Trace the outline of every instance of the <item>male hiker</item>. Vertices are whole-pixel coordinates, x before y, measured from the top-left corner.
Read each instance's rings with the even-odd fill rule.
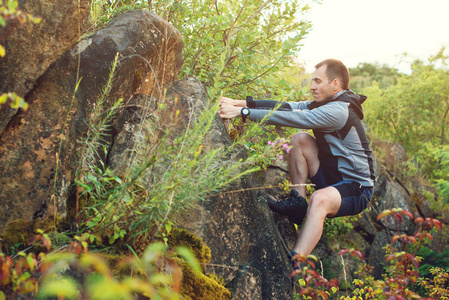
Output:
[[[369,143],[362,125],[363,113],[361,105],[367,97],[354,94],[349,88],[350,75],[345,65],[340,60],[328,59],[316,64],[310,88],[315,101],[293,102],[280,102],[268,100],[253,100],[251,96],[243,100],[236,100],[222,96],[218,115],[225,120],[240,117],[254,121],[260,121],[267,116],[266,124],[285,126],[313,130],[314,137],[306,132],[299,132],[292,136],[291,141],[292,148],[289,154],[289,170],[293,187],[289,195],[285,195],[280,202],[268,195],[268,205],[272,211],[285,215],[294,223],[301,224],[305,218],[304,225],[300,231],[294,248],[290,253],[290,258],[297,253],[306,256],[310,254],[321,238],[325,218],[345,216],[358,214],[366,208],[373,194],[374,177],[372,157]],[[310,197],[309,204],[306,200],[306,189],[305,184],[308,177],[315,186],[315,191]],[[294,268],[299,267],[292,262]]]

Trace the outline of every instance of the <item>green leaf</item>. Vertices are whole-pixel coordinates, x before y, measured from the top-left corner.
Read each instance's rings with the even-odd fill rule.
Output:
[[[15,12],[17,7],[18,7],[18,1],[16,0],[8,0],[8,10],[12,13],[14,13]]]
[[[38,295],[45,298],[52,297],[66,299],[77,299],[79,295],[79,287],[75,281],[67,277],[56,279],[52,278],[50,279],[44,280],[39,291]]]
[[[281,87],[285,87],[287,83],[285,79],[286,78],[282,78],[279,82],[279,84]]]
[[[86,225],[88,228],[92,228],[98,225],[98,222],[92,221],[88,221],[86,224]]]

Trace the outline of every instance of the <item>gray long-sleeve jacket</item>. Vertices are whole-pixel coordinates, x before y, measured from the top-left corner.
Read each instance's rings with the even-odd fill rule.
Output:
[[[250,97],[246,98],[250,112],[249,119],[253,121],[260,121],[266,117],[265,122],[268,124],[306,129],[312,129],[318,144],[320,165],[325,171],[327,183],[333,184],[343,180],[355,181],[366,187],[372,187],[374,183],[374,176],[372,154],[366,134],[361,122],[363,115],[361,104],[367,97],[355,94],[348,90],[322,102],[311,101],[297,102],[281,102],[266,100],[254,100]],[[277,110],[272,109],[279,106]]]

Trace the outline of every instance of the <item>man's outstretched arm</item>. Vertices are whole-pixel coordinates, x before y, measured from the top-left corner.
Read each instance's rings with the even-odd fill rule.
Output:
[[[220,100],[220,107],[218,111],[219,116],[223,119],[233,119],[233,118],[241,116],[241,109],[246,106],[246,101],[244,100],[238,100],[226,97],[221,97]]]

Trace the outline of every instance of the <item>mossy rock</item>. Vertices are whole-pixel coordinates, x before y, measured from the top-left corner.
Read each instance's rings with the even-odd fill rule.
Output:
[[[211,258],[211,253],[210,248],[203,244],[202,239],[189,232],[188,230],[179,228],[173,228],[168,238],[168,243],[171,247],[176,248],[174,247],[182,246],[188,248],[192,251],[199,263],[208,263]]]
[[[176,261],[182,269],[183,275],[181,291],[181,296],[185,299],[191,300],[195,299],[214,300],[226,300],[231,298],[231,293],[215,278],[206,276],[205,274],[193,271],[187,262],[180,259]]]
[[[0,247],[2,252],[8,255],[13,254],[13,252],[17,252],[23,250],[29,246],[28,244],[31,238],[37,234],[37,229],[40,229],[44,231],[48,231],[51,229],[55,229],[55,223],[52,218],[48,218],[44,220],[38,219],[32,221],[18,220],[8,223],[2,235],[0,235]],[[30,251],[37,253],[41,252],[44,248],[38,245],[34,245],[36,246]]]
[[[231,292],[224,287],[224,281],[213,274],[209,276],[199,272],[194,272],[188,263],[180,258],[176,259],[177,264],[181,267],[183,274],[181,294],[185,299],[231,299]],[[188,230],[179,228],[173,228],[168,238],[168,244],[173,248],[181,246],[190,249],[200,264],[205,264],[209,262],[211,258],[211,253],[210,248],[203,244],[202,239],[189,232]]]

